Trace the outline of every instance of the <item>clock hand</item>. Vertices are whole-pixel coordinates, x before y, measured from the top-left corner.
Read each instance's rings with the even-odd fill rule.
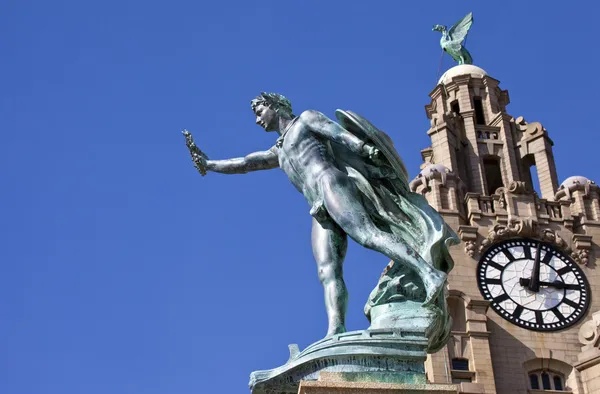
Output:
[[[542,286],[553,287],[557,289],[578,290],[580,289],[580,286],[576,284],[568,284],[558,280],[551,282],[540,281],[538,286]],[[530,278],[520,278],[519,283],[523,286],[529,287],[531,280]]]
[[[537,249],[536,251],[536,255],[533,268],[531,278],[527,287],[530,291],[535,292],[539,292],[540,283],[539,279],[540,263],[541,247],[541,243],[538,243]]]

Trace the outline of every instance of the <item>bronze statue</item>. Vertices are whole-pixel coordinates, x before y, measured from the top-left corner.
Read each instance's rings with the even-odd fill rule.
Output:
[[[457,237],[434,209],[429,206],[423,197],[408,190],[408,174],[389,137],[359,115],[349,111],[335,111],[339,123],[333,121],[320,112],[308,110],[297,116],[293,115],[290,101],[279,94],[262,93],[250,103],[258,125],[268,132],[276,132],[279,136],[274,146],[267,150],[228,160],[211,160],[195,146],[190,132],[183,131],[195,166],[203,176],[208,172],[238,174],[281,167],[295,187],[308,201],[313,218],[312,233],[312,247],[324,293],[329,325],[327,336],[345,332],[345,318],[348,295],[343,276],[343,263],[346,253],[348,236],[365,247],[380,252],[394,261],[384,275],[387,279],[372,294],[367,310],[376,305],[394,301],[390,288],[397,295],[392,273],[409,270],[420,290],[406,295],[409,299],[422,301],[423,306],[432,305],[443,290],[452,262],[446,247],[458,241]]]

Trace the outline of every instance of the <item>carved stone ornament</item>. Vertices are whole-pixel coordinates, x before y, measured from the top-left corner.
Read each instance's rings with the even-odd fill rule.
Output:
[[[581,344],[585,346],[591,345],[592,346],[598,346],[600,338],[600,313],[597,312],[592,315],[592,319],[587,321],[581,325],[579,332],[578,338]]]
[[[498,204],[498,206],[502,209],[506,209],[507,204],[506,199],[506,195],[503,189],[501,191],[495,193],[499,195]]]
[[[461,225],[458,229],[458,234],[460,238],[464,243],[465,247],[464,248],[465,253],[470,257],[474,257],[477,250],[478,228],[474,226],[469,226]]]
[[[537,195],[535,191],[534,191],[528,186],[526,182],[518,181],[513,181],[506,187],[501,187],[496,190],[495,195],[499,196],[495,199],[497,199],[498,208],[499,207],[504,210],[507,209],[508,194],[515,195]]]
[[[479,251],[482,253],[490,246],[494,243],[513,237],[535,237],[537,235],[537,225],[532,219],[510,219],[507,224],[496,224],[488,233],[486,239],[482,241]]]
[[[511,181],[508,187],[508,191],[513,194],[530,194],[533,192],[532,191],[528,186],[526,182],[518,181]]]
[[[519,116],[519,117],[515,119],[515,123],[518,129],[522,132],[528,135],[534,135],[538,133],[538,132],[542,132],[547,131],[540,122],[527,122],[523,116]]]
[[[580,249],[582,250],[573,251],[571,255],[572,258],[580,264],[587,265],[589,261],[589,250],[585,249]]]
[[[571,251],[568,245],[557,233],[549,229],[545,229],[540,231],[539,239],[546,242],[553,244],[562,249],[566,252],[571,252]]]
[[[466,241],[465,243],[465,247],[464,249],[466,254],[470,257],[474,257],[476,249],[476,242],[474,241]]]
[[[556,232],[546,228],[540,230],[538,224],[531,219],[527,218],[522,218],[514,219],[509,220],[507,224],[496,224],[488,233],[487,237],[481,243],[479,250],[481,254],[490,247],[494,243],[511,238],[518,237],[524,237],[533,238],[554,245],[568,255],[575,261],[580,264],[587,264],[589,260],[589,250],[585,248],[579,248],[574,252],[566,241]]]
[[[535,194],[535,192],[528,186],[526,182],[518,181],[513,181],[506,187],[501,187],[496,190],[495,194],[499,195],[498,204],[502,209],[506,209],[507,203],[507,194],[509,193],[514,195],[518,195]]]

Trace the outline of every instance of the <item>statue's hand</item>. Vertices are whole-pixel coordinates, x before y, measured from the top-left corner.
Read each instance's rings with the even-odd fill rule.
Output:
[[[373,163],[377,165],[378,166],[382,166],[386,164],[385,158],[384,157],[380,150],[374,146],[370,145],[366,146],[368,154],[369,159],[373,161]]]
[[[190,132],[184,129],[182,132],[186,140],[186,146],[188,147],[194,166],[199,172],[203,176],[205,176],[207,172],[207,164],[208,156],[198,148],[195,144],[192,136]]]

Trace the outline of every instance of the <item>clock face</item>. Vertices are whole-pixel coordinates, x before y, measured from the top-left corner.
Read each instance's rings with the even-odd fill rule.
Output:
[[[566,328],[576,323],[585,313],[589,305],[590,297],[589,285],[582,271],[568,256],[551,246],[535,240],[525,239],[517,239],[504,241],[494,245],[487,250],[479,262],[477,278],[480,290],[484,298],[491,301],[492,308],[505,319],[524,328],[537,331],[553,331]]]

